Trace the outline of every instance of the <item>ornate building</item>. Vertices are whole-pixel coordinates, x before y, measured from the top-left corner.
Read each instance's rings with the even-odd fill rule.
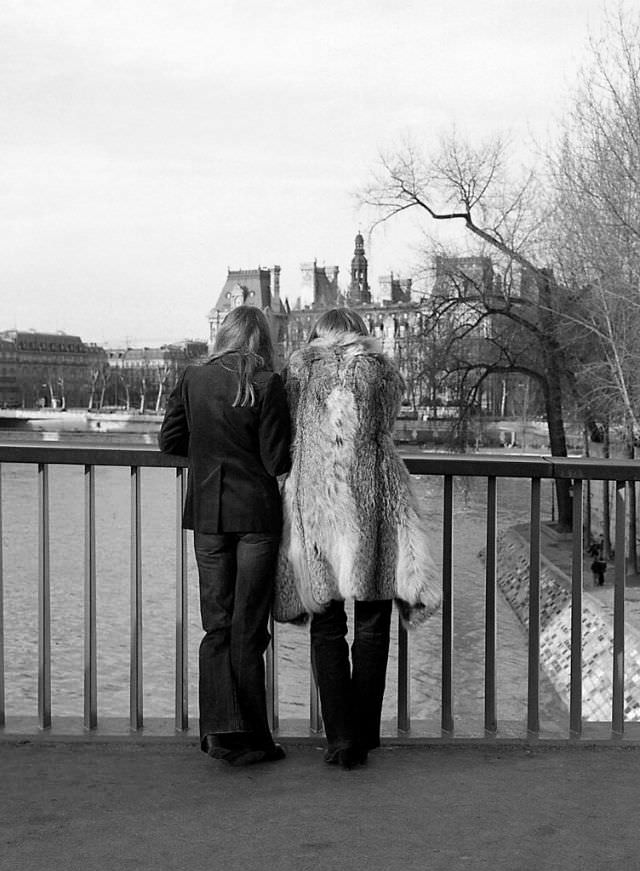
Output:
[[[285,357],[306,342],[313,326],[318,317],[329,308],[347,305],[360,313],[371,333],[379,339],[385,352],[395,358],[407,382],[409,395],[412,402],[414,393],[419,393],[414,375],[420,366],[421,343],[416,340],[422,335],[426,308],[422,301],[412,301],[412,279],[400,278],[392,273],[379,279],[380,291],[378,300],[373,300],[368,277],[368,264],[362,235],[358,233],[355,238],[354,255],[351,262],[350,282],[346,292],[342,293],[337,285],[338,267],[320,268],[315,264],[302,264],[303,287],[312,289],[311,304],[290,309],[288,314],[286,343],[284,351]],[[331,277],[331,282],[327,282],[327,276]]]
[[[471,302],[475,289],[491,287],[493,273],[490,257],[436,258],[434,286],[428,295],[413,299],[412,280],[391,273],[380,277],[378,299],[372,298],[363,236],[356,234],[348,287],[342,292],[338,284],[339,268],[335,266],[318,266],[317,260],[301,263],[301,278],[294,290],[295,296],[311,300],[303,306],[299,299],[293,308],[281,299],[280,268],[230,271],[215,306],[209,312],[210,348],[220,325],[232,307],[241,304],[257,305],[266,312],[271,324],[278,364],[282,365],[291,353],[307,341],[314,324],[323,312],[333,307],[347,305],[360,313],[371,333],[379,339],[385,352],[396,360],[406,384],[406,404],[412,408],[441,406],[454,399],[455,387],[443,371],[438,355],[439,327],[434,328],[434,312],[443,299],[468,295]],[[461,311],[456,317],[465,317],[463,305]]]
[[[339,266],[319,266],[316,260],[302,263],[300,281],[295,291],[300,297],[310,299],[310,303],[304,306],[298,301],[294,308],[282,301],[280,283],[280,267],[239,270],[228,270],[227,278],[215,304],[208,314],[209,326],[209,350],[212,350],[219,327],[231,309],[240,304],[254,305],[265,311],[270,322],[278,365],[282,365],[291,352],[306,342],[314,323],[322,312],[334,307],[348,305],[359,311],[373,334],[381,338],[386,352],[399,359],[405,359],[407,343],[421,326],[424,307],[411,299],[412,281],[391,274],[380,278],[381,293],[386,297],[377,302],[372,301],[363,236],[359,232],[355,238],[354,256],[351,261],[350,282],[346,293],[340,290],[338,282]]]
[[[213,350],[218,329],[231,309],[244,304],[258,307],[265,312],[269,321],[277,357],[276,363],[280,366],[284,363],[284,358],[287,342],[287,311],[280,297],[280,265],[269,268],[258,267],[257,269],[241,270],[228,270],[226,281],[215,305],[208,313],[209,329],[209,353]]]

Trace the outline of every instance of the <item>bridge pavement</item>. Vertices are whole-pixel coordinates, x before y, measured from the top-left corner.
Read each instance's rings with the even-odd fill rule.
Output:
[[[388,747],[373,753],[367,766],[347,772],[323,764],[321,750],[312,744],[288,746],[287,760],[237,770],[201,754],[194,743],[162,742],[53,742],[36,740],[0,743],[2,798],[0,805],[0,867],[9,871],[153,871],[172,869],[237,871],[383,869],[546,871],[596,871],[614,868],[640,870],[640,829],[637,824],[640,775],[640,748],[611,745],[605,747],[560,745],[545,747],[456,745]]]

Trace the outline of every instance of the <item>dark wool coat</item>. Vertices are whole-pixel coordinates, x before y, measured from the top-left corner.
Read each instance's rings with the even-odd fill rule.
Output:
[[[189,457],[189,477],[182,526],[204,533],[243,532],[280,532],[282,522],[281,501],[276,478],[290,469],[290,420],[284,387],[279,374],[264,370],[257,371],[253,381],[256,393],[256,405],[244,407],[233,406],[239,382],[237,355],[229,354],[203,365],[187,367],[169,398],[159,437],[161,451]]]
[[[419,517],[409,475],[393,444],[392,430],[400,405],[403,386],[400,375],[373,338],[348,333],[331,339],[318,339],[291,355],[284,378],[293,422],[292,468],[283,488],[284,524],[274,609],[276,620],[293,620],[305,612],[320,612],[332,598],[365,600],[396,599],[408,626],[421,621],[438,607],[440,600],[440,581],[429,551],[427,532]]]

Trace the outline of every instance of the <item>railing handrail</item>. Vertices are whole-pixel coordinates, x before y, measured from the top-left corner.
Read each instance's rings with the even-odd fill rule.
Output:
[[[618,458],[612,459],[523,455],[477,454],[453,454],[425,452],[419,456],[403,456],[404,461],[410,473],[420,475],[452,475],[457,476],[583,479],[630,481],[640,480],[640,461]],[[71,445],[47,442],[0,444],[0,463],[35,463],[81,465],[130,466],[179,468],[188,466],[187,458],[163,454],[156,445],[131,446],[127,445]]]
[[[485,733],[495,736],[498,726],[496,697],[496,598],[498,578],[497,496],[496,478],[525,478],[531,481],[528,574],[528,661],[527,728],[529,736],[539,736],[539,684],[541,624],[541,501],[542,479],[571,481],[573,503],[570,632],[570,736],[579,738],[582,728],[582,638],[584,531],[583,480],[615,481],[615,564],[613,624],[612,736],[622,737],[625,724],[625,603],[628,482],[640,480],[640,464],[633,460],[498,454],[403,453],[409,473],[443,478],[442,581],[443,586],[442,633],[441,726],[443,735],[454,733],[454,646],[453,642],[454,542],[454,478],[477,477],[487,480],[485,572]],[[131,467],[130,641],[130,730],[137,731],[143,727],[142,650],[141,467],[176,469],[176,645],[175,724],[178,730],[188,729],[187,614],[187,540],[181,522],[186,486],[187,458],[164,455],[155,444],[78,445],[44,441],[0,443],[0,464],[23,463],[37,466],[38,522],[38,716],[40,729],[51,727],[51,658],[50,509],[49,465],[75,465],[84,467],[85,491],[85,633],[84,728],[97,729],[96,646],[96,543],[95,467]],[[410,675],[405,630],[400,624],[398,655],[398,731],[407,732],[410,728],[409,703]],[[276,649],[277,635],[268,661],[270,718],[276,728],[278,724]],[[2,546],[0,541],[0,731],[5,723],[3,643]],[[312,733],[321,729],[317,687],[311,682],[310,726]]]
[[[66,444],[46,442],[0,444],[0,463],[36,463],[74,465],[159,467],[176,468],[185,467],[189,464],[187,458],[163,454],[156,445],[133,446],[129,445],[84,445]]]

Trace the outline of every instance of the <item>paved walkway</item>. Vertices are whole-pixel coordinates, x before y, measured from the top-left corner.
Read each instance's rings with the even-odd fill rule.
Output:
[[[603,586],[594,585],[590,566],[592,559],[586,552],[583,556],[583,588],[600,603],[605,613],[612,619],[613,607],[614,569],[614,562],[609,562],[605,577],[605,582]],[[541,537],[541,550],[544,557],[565,575],[569,584],[571,579],[573,558],[572,547],[572,541],[568,538],[553,538],[543,533]],[[640,575],[628,572],[626,577],[625,596],[625,610],[628,617],[634,620],[640,617]],[[528,524],[524,523],[515,527],[517,532],[528,541],[529,530]]]
[[[348,772],[324,765],[320,749],[313,746],[290,746],[287,760],[240,770],[207,758],[192,744],[174,743],[0,743],[2,794],[0,805],[0,868],[11,871],[165,871],[171,869],[241,871],[317,871],[352,871],[495,869],[510,871],[599,871],[640,869],[640,831],[637,820],[640,750],[613,746],[603,749],[570,746],[542,749],[449,746],[381,749],[371,756],[368,766]]]

